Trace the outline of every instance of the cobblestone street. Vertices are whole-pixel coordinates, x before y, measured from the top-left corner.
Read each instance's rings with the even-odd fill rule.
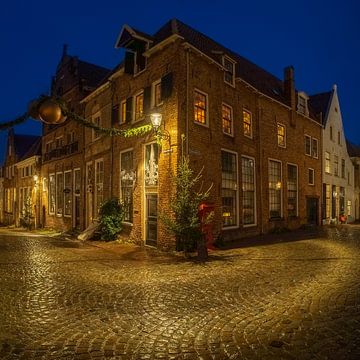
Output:
[[[202,264],[158,252],[129,245],[100,245],[43,237],[0,234],[0,359],[253,359],[360,359],[360,226],[345,226],[328,229],[328,237],[212,252],[208,263]]]

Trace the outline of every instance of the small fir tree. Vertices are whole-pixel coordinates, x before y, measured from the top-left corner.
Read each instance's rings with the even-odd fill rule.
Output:
[[[124,212],[123,207],[120,201],[116,198],[111,198],[113,199],[106,200],[101,206],[99,213],[99,227],[98,231],[102,240],[109,241],[115,240],[123,228],[122,224],[124,217]]]
[[[32,203],[31,198],[32,197],[28,196],[24,199],[24,206],[22,211],[21,224],[24,227],[30,229],[32,224],[32,217],[33,219],[32,212]]]

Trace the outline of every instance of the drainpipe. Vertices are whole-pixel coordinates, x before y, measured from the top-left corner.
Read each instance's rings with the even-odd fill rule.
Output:
[[[190,63],[189,54],[190,50],[186,48],[186,113],[185,132],[185,153],[188,157],[189,153],[189,79],[190,73],[189,75]]]

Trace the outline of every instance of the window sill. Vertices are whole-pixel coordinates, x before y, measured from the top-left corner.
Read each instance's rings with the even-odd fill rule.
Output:
[[[249,139],[253,140],[253,135],[248,135],[244,134],[244,138],[245,137]]]
[[[234,135],[230,133],[224,132],[223,130],[223,134],[229,137],[234,138]]]
[[[230,230],[239,229],[239,226],[237,225],[233,225],[235,226],[230,226],[222,227],[222,231]]]
[[[134,78],[138,76],[146,71],[146,66],[144,69],[138,72],[133,74],[133,76]]]
[[[257,223],[253,223],[255,224],[245,224],[244,223],[243,228],[252,228],[257,226]]]
[[[272,217],[274,218],[269,218],[270,223],[271,222],[284,221],[284,218],[282,217]]]
[[[194,120],[194,124],[207,128],[209,128],[209,125],[206,123],[202,123],[195,121]]]

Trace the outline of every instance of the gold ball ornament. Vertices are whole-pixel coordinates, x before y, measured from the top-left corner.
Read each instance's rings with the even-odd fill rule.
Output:
[[[40,102],[39,99],[36,99],[31,101],[28,107],[28,115],[32,118],[37,120],[41,120],[39,118],[39,106]]]
[[[39,119],[43,122],[47,124],[58,124],[63,123],[66,119],[66,118],[63,114],[60,106],[57,101],[54,100],[49,98],[40,103],[38,107]]]

